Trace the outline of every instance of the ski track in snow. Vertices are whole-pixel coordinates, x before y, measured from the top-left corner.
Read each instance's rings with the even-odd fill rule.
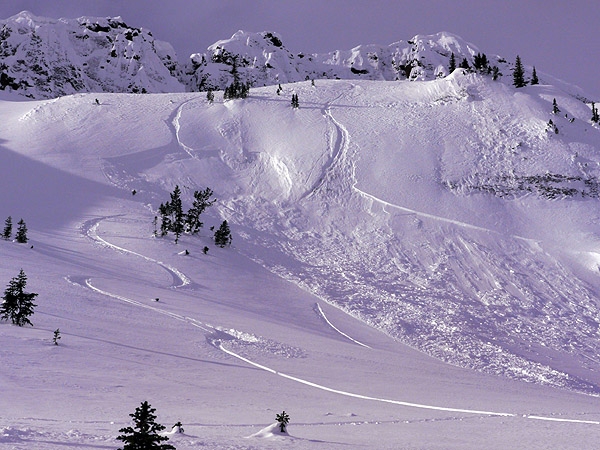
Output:
[[[193,159],[197,159],[197,157],[194,153],[194,149],[184,144],[180,137],[180,130],[181,128],[180,119],[183,112],[183,108],[189,103],[198,99],[192,97],[192,99],[182,102],[178,107],[175,115],[173,119],[170,124],[173,129],[175,137],[179,146]]]
[[[501,235],[503,233],[494,230],[447,218],[411,209],[388,202],[361,190],[354,185],[352,189],[364,197],[376,202],[382,205],[384,212],[388,213],[385,208],[387,207],[392,208],[415,215],[419,217],[427,218],[459,226],[468,229]],[[511,235],[512,238],[533,243],[540,243],[536,240],[515,235]]]
[[[367,348],[371,348],[371,347],[356,340],[347,334],[340,330],[334,325],[332,324],[326,316],[320,305],[317,303],[316,305],[318,314],[325,320],[328,325],[338,333],[353,342],[359,345]]]
[[[177,288],[192,284],[191,280],[183,273],[176,268],[165,263],[127,249],[120,247],[105,240],[97,234],[97,229],[101,221],[106,219],[109,217],[100,217],[102,218],[93,219],[85,222],[82,228],[84,234],[94,241],[102,245],[117,251],[133,255],[141,258],[149,262],[157,264],[171,274],[174,278],[179,280],[179,284],[173,285],[172,287]]]
[[[366,400],[380,402],[421,409],[487,416],[510,417],[519,417],[514,413],[510,413],[454,408],[415,403],[369,396],[335,389],[284,373],[255,362],[223,347],[219,339],[211,343],[221,351],[250,365],[265,371],[308,386],[336,394]],[[214,333],[218,328],[201,322],[193,318],[174,313],[116,294],[98,288],[93,285],[90,279],[85,279],[85,286],[95,292],[130,304],[136,307],[144,308],[191,325],[208,333]],[[133,255],[154,263],[165,269],[179,278],[182,286],[190,284],[191,280],[176,268],[146,256],[110,243],[97,235],[97,228],[101,221],[109,217],[103,217],[85,222],[82,228],[85,234],[93,240],[116,251],[122,252]],[[589,424],[600,425],[600,421],[595,421],[549,417],[534,415],[523,415],[527,419],[543,421]],[[326,317],[317,303],[317,308],[322,316],[331,327],[345,337],[362,346],[370,348],[337,329]],[[456,420],[461,420],[457,416]]]
[[[333,171],[336,165],[347,152],[349,147],[350,139],[350,135],[347,129],[344,125],[334,118],[331,112],[331,103],[339,98],[344,94],[341,94],[323,109],[323,115],[333,126],[336,131],[336,137],[332,147],[332,159],[330,163],[326,168],[319,184],[311,190],[307,197],[309,197],[326,182],[327,175]],[[448,223],[464,228],[496,234],[503,235],[498,231],[451,219],[411,209],[385,201],[356,187],[358,181],[355,175],[354,164],[352,164],[351,177],[352,182],[351,189],[363,197],[382,205],[383,211],[389,214],[386,210],[386,207],[395,209],[424,218],[432,219],[438,221]],[[511,237],[528,242],[539,243],[535,240],[515,235],[511,235]]]

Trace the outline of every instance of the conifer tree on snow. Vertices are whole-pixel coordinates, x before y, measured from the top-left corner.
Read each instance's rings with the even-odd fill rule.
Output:
[[[493,66],[491,70],[492,78],[495,82],[500,76],[502,76],[498,67],[497,66]]]
[[[532,76],[530,84],[532,85],[536,85],[539,84],[539,80],[537,75],[535,66],[533,66],[533,69]]]
[[[462,68],[468,71],[472,70],[467,59],[465,58],[463,58],[463,59],[459,65],[459,68]]]
[[[216,199],[210,199],[214,192],[208,187],[201,191],[195,191],[192,206],[188,211],[185,217],[186,227],[186,231],[192,234],[196,234],[203,225],[199,218],[202,213],[209,207],[216,202]]]
[[[171,199],[169,203],[171,211],[171,231],[176,235],[175,243],[178,243],[178,239],[180,235],[184,232],[185,224],[185,219],[183,211],[180,188],[177,184],[174,189],[173,193],[171,193]]]
[[[489,67],[488,64],[488,60],[486,55],[484,54],[478,53],[478,54],[474,56],[474,69],[482,73],[483,73],[487,72]]]
[[[161,203],[158,209],[158,211],[161,217],[160,236],[166,236],[171,228],[171,221],[170,217],[171,213],[170,210],[171,210],[169,202]]]
[[[21,219],[18,223],[17,233],[15,238],[16,242],[21,243],[27,243],[28,241],[27,232],[27,228],[25,223],[23,219]]]
[[[53,343],[56,345],[58,345],[58,340],[62,339],[61,338],[60,334],[60,330],[57,328],[53,333]]]
[[[250,83],[242,83],[239,77],[239,73],[237,68],[238,64],[238,56],[234,55],[232,58],[232,66],[231,73],[233,78],[233,82],[225,88],[224,93],[224,100],[242,98],[246,98],[249,92],[250,87]]]
[[[207,92],[207,96],[206,97],[208,102],[212,104],[214,101],[214,92],[212,90],[208,90]]]
[[[591,121],[594,123],[599,123],[600,121],[600,116],[594,102],[592,102],[592,116]]]
[[[524,71],[522,63],[520,57],[517,55],[513,72],[513,84],[516,88],[520,88],[526,86],[526,82],[524,76]]]
[[[218,230],[214,234],[214,239],[216,245],[222,248],[226,246],[231,245],[232,239],[231,232],[230,234],[230,229],[226,220],[224,220]]]
[[[299,107],[299,103],[298,96],[295,92],[293,95],[292,93],[291,104],[292,108],[297,108]]]
[[[2,238],[9,241],[12,235],[12,217],[8,216],[5,221],[5,226],[3,230],[2,237]]]
[[[553,100],[553,108],[552,113],[554,114],[558,114],[560,112],[560,108],[559,110],[555,97]]]
[[[280,414],[276,414],[276,419],[279,424],[280,430],[282,433],[286,432],[286,427],[290,420],[290,416],[284,411]]]
[[[456,62],[455,55],[452,51],[449,62],[449,73],[451,74],[456,68]]]
[[[33,310],[37,305],[33,303],[33,299],[39,294],[35,293],[26,293],[24,290],[26,286],[27,276],[21,268],[19,275],[11,279],[4,292],[2,299],[4,300],[0,307],[0,318],[11,321],[14,325],[22,326],[26,324],[32,325],[29,316],[33,315]]]
[[[196,234],[203,225],[199,218],[202,213],[216,202],[216,199],[212,198],[213,192],[210,188],[206,188],[202,191],[195,191],[192,206],[187,213],[183,213],[180,186],[175,186],[174,190],[170,195],[170,201],[161,204],[158,209],[161,220],[160,233],[161,236],[166,236],[169,232],[173,232],[176,236],[175,243],[178,243],[178,239],[184,232],[192,234]]]
[[[164,430],[166,427],[155,422],[156,416],[154,413],[155,409],[150,406],[146,400],[129,416],[133,418],[134,426],[124,427],[119,430],[121,434],[116,439],[122,441],[126,444],[120,450],[175,450],[175,447],[169,444],[160,444],[170,439],[166,436],[162,436],[158,433]]]

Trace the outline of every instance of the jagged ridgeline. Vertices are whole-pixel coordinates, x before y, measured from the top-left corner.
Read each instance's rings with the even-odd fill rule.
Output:
[[[0,89],[15,91],[35,99],[50,98],[82,92],[146,93],[224,90],[236,79],[245,86],[256,87],[318,79],[429,80],[447,76],[455,60],[457,66],[477,68],[483,56],[490,70],[496,68],[495,76],[510,72],[512,66],[499,57],[482,55],[476,47],[449,33],[421,36],[387,45],[361,45],[349,50],[321,54],[293,53],[285,47],[281,37],[273,32],[254,33],[239,31],[229,39],[219,41],[209,47],[206,52],[193,54],[184,61],[179,60],[172,46],[155,38],[148,29],[129,26],[120,17],[110,18],[81,17],[77,19],[53,19],[37,17],[26,11],[0,22]]]

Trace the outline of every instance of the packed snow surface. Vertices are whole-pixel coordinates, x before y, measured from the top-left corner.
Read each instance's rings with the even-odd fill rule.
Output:
[[[168,427],[181,420],[185,432],[168,434],[176,448],[310,448],[593,448],[600,437],[599,240],[600,131],[590,123],[591,107],[547,84],[517,89],[459,69],[445,78],[419,82],[325,80],[251,89],[249,98],[224,102],[219,92],[211,104],[204,94],[78,94],[45,101],[19,101],[5,94],[0,103],[0,214],[28,223],[30,241],[26,244],[0,240],[0,281],[6,283],[23,268],[38,305],[27,329],[0,322],[1,348],[0,447],[38,449],[73,447],[116,448],[118,430],[129,424],[128,415],[145,399],[157,410],[158,420]],[[205,213],[200,236],[153,238],[153,218],[176,184],[183,190],[184,205],[190,205],[193,191],[210,187],[219,201]],[[221,249],[212,244],[212,230],[226,218],[233,232],[233,246]],[[287,435],[274,432],[273,419],[284,409],[292,416]],[[298,93],[300,108],[290,108],[291,93]],[[56,328],[62,336],[58,346],[51,342]],[[562,111],[552,115],[554,97]]]

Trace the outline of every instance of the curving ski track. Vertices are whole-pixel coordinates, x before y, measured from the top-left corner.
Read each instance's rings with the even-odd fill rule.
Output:
[[[255,362],[225,348],[218,339],[211,343],[221,351],[252,366],[281,377],[318,389],[344,396],[366,400],[392,404],[408,407],[431,410],[488,416],[511,417],[519,417],[516,413],[511,413],[454,408],[408,402],[397,400],[373,397],[332,388],[284,373]],[[133,251],[115,245],[99,237],[96,231],[99,223],[108,217],[89,220],[83,226],[84,233],[93,240],[116,251],[124,252],[141,258],[147,261],[157,264],[179,278],[182,285],[190,284],[191,280],[178,270],[161,262]],[[186,323],[209,333],[215,332],[216,328],[192,318],[177,314],[130,299],[126,297],[103,290],[93,286],[90,279],[85,279],[85,286],[95,292],[130,304],[134,306],[144,308]],[[531,415],[524,415],[523,418],[543,421],[600,425],[600,421],[569,419]],[[333,326],[317,304],[318,309],[328,324],[341,334],[358,344],[367,347],[369,347],[353,339]]]
[[[120,247],[105,240],[97,234],[97,228],[101,221],[110,217],[100,217],[102,218],[92,219],[85,222],[82,227],[83,233],[91,239],[99,244],[120,252],[130,254],[141,258],[149,262],[157,264],[171,274],[175,280],[179,280],[179,284],[175,284],[171,287],[177,288],[192,284],[191,281],[187,276],[177,269],[165,263],[124,248]]]

